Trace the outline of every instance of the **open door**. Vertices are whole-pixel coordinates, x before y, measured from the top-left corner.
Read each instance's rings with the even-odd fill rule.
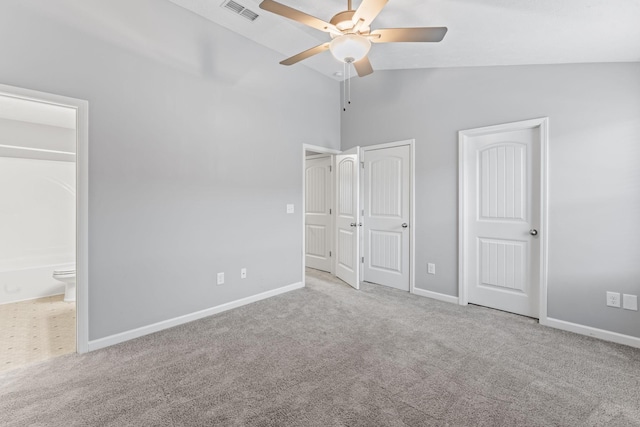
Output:
[[[364,223],[363,232],[363,281],[374,283],[406,291],[410,291],[410,250],[411,166],[411,146],[407,144],[382,148],[366,147],[361,154],[364,165],[364,193],[363,197],[364,203],[362,217]]]
[[[336,156],[336,266],[336,276],[356,289],[359,289],[360,279],[360,206],[360,172],[359,168],[360,162],[359,147],[355,147]]]

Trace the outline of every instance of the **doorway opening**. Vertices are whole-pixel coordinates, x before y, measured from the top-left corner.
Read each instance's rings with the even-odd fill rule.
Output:
[[[335,155],[340,151],[304,144],[303,149],[303,207],[302,211],[303,235],[302,275],[304,280],[306,268],[311,268],[333,274],[335,270],[334,227],[334,185]]]
[[[364,281],[407,291],[414,293],[414,212],[413,201],[414,189],[413,140],[363,147],[357,147],[341,152],[324,153],[305,147],[304,166],[304,243],[303,265],[329,272],[356,289],[360,289],[360,283]],[[332,232],[323,234],[322,243],[327,242],[327,246],[317,243],[319,232],[326,230],[326,225],[316,226],[321,220],[332,227]],[[322,260],[321,253],[330,254],[330,263],[319,267],[315,265]],[[325,170],[329,170],[331,177],[326,180]],[[329,213],[330,218],[322,218],[321,214]]]
[[[3,237],[0,243],[0,371],[5,371],[67,353],[87,351],[88,338],[87,283],[86,276],[87,252],[87,102],[8,86],[0,85],[0,230]]]

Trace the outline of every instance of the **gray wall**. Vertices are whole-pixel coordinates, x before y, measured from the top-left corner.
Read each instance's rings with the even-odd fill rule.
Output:
[[[89,290],[90,340],[94,340],[301,281],[301,207],[302,143],[339,148],[339,84],[303,67],[285,68],[278,64],[281,56],[168,2],[148,0],[56,0],[5,0],[0,5],[0,83],[89,100],[90,179],[89,228]],[[215,286],[216,272],[226,272],[226,285]],[[295,215],[286,215],[286,203],[296,204]],[[248,279],[240,280],[240,267],[248,268]]]
[[[612,291],[640,295],[640,63],[466,68],[377,72],[372,75],[352,82],[352,105],[343,115],[341,131],[343,149],[412,138],[416,141],[416,287],[450,295],[457,295],[457,264],[458,130],[473,128],[546,116],[550,117],[549,190],[549,246],[548,315],[553,318],[640,337],[640,312],[605,307],[605,291]],[[437,263],[437,275],[426,275],[427,262]]]

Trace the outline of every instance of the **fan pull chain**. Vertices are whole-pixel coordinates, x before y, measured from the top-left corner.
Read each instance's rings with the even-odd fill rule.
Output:
[[[344,80],[343,80],[341,97],[342,99],[342,106],[343,112],[346,112],[346,106],[351,104],[351,86],[350,82],[351,78],[351,63],[343,62],[343,74]]]
[[[351,86],[350,82],[351,78],[351,63],[347,64],[346,63],[348,70],[348,88],[347,86],[348,92],[347,99],[349,106],[351,103]]]
[[[342,106],[343,112],[346,111],[346,87],[348,80],[346,80],[346,62],[343,62],[343,75],[342,94]]]

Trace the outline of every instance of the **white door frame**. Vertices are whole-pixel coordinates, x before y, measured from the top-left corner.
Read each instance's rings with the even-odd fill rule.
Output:
[[[89,351],[88,345],[89,339],[88,294],[89,290],[88,273],[88,223],[89,219],[88,210],[88,101],[37,91],[0,84],[0,95],[76,109],[76,245],[76,352],[85,353]]]
[[[339,154],[341,150],[332,149],[324,147],[307,144],[302,144],[302,204],[300,209],[302,217],[302,277],[301,281],[304,287],[306,284],[306,276],[305,272],[306,268],[306,232],[305,221],[306,182],[306,152],[310,151],[321,154],[327,154],[332,155]],[[331,267],[332,265],[332,274],[335,274],[335,256],[332,256]],[[334,216],[333,213],[331,221],[332,225],[331,234],[335,230],[335,223]],[[332,159],[332,170],[335,170],[334,162]],[[332,246],[331,250],[333,255],[335,255],[335,250]],[[333,187],[333,178],[334,174],[332,172],[332,189]],[[335,206],[332,211],[335,213]]]
[[[409,292],[415,295],[415,228],[415,147],[415,139],[409,139],[400,141],[393,142],[361,147],[363,158],[366,151],[370,151],[408,145],[410,146],[410,211],[409,236],[410,240],[409,269]],[[360,193],[362,198],[364,197],[364,176],[361,174],[361,189]],[[364,281],[364,266],[360,262],[360,277]],[[369,256],[363,252],[366,250],[362,241],[363,237],[362,235],[360,244],[363,249],[362,256]],[[362,174],[362,167],[359,172]],[[363,206],[362,199],[360,204]]]
[[[504,132],[535,128],[539,128],[540,134],[540,185],[541,192],[540,197],[540,260],[539,307],[539,322],[545,325],[547,318],[547,270],[548,260],[547,256],[548,234],[548,161],[549,117],[535,119],[466,130],[459,131],[459,202],[458,219],[459,227],[458,240],[459,258],[458,262],[459,272],[459,305],[468,305],[468,293],[466,287],[465,269],[468,256],[464,242],[466,237],[465,221],[468,207],[466,203],[467,195],[465,185],[466,179],[464,163],[469,146],[468,142],[471,137],[500,132]]]

